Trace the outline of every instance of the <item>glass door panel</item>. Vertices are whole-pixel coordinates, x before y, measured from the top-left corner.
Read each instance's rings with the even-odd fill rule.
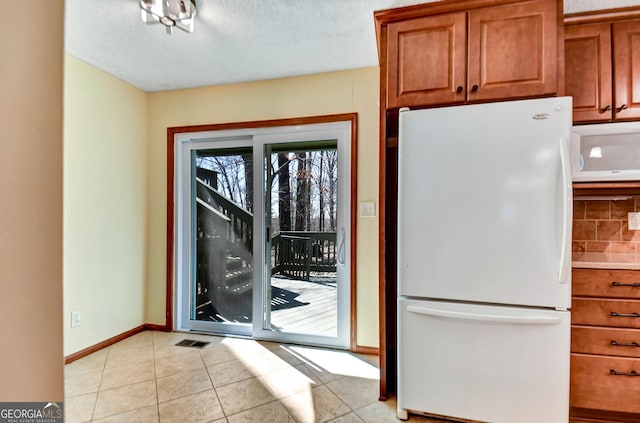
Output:
[[[266,271],[267,293],[265,329],[280,333],[301,334],[316,337],[336,338],[338,334],[338,274],[337,270],[342,252],[338,239],[338,153],[336,141],[318,141],[290,144],[270,144],[265,146],[266,181],[265,210],[267,233],[267,248],[269,259]]]
[[[253,160],[251,147],[228,149],[204,149],[192,150],[191,156],[192,246],[194,252],[192,256],[190,320],[211,323],[207,329],[235,333],[250,332],[252,323],[253,261]],[[205,328],[201,325],[194,324],[195,328]],[[238,326],[235,331],[232,326]]]

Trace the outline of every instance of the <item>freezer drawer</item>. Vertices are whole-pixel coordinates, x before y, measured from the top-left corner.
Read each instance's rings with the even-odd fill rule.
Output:
[[[398,413],[401,418],[407,410],[496,423],[567,423],[569,414],[570,326],[570,313],[566,311],[540,310],[509,307],[401,299],[398,303]]]

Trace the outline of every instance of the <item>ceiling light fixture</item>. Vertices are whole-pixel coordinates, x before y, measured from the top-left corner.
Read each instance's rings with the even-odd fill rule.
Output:
[[[195,0],[140,0],[141,17],[143,22],[148,23],[162,23],[166,28],[167,34],[172,34],[175,27],[189,33],[193,32],[196,13],[196,7]]]

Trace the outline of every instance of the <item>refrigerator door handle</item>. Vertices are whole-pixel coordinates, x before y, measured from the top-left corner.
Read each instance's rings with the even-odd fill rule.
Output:
[[[504,315],[485,314],[464,312],[443,310],[425,307],[411,306],[407,306],[407,311],[414,313],[437,317],[460,320],[466,320],[482,322],[502,323],[506,323],[526,325],[555,325],[560,324],[560,318],[548,316],[526,316]]]
[[[562,284],[569,282],[570,256],[567,252],[569,243],[571,239],[571,227],[570,222],[572,209],[572,180],[569,160],[568,141],[564,138],[559,138],[559,153],[562,175],[562,194],[563,198],[562,203],[562,233],[558,282]]]

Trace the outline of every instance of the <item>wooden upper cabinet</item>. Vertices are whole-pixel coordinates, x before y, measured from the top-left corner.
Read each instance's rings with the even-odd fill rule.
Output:
[[[478,9],[469,12],[468,97],[469,101],[522,97],[531,97],[557,93],[558,43],[557,2],[545,0]]]
[[[552,95],[558,92],[558,2],[554,0],[537,0],[521,2],[501,2],[497,5],[486,2],[463,2],[468,5],[483,5],[466,10],[429,14],[429,7],[444,7],[445,2],[426,5],[421,17],[418,11],[408,19],[392,21],[386,25],[386,84],[387,108],[410,106],[422,106]]]
[[[640,119],[640,8],[635,7],[599,12],[589,12],[582,14],[569,15],[565,19],[565,85],[566,94],[574,98],[574,123],[618,121]]]
[[[388,49],[387,53],[389,62],[388,77],[388,104],[390,108],[422,104],[465,102],[466,72],[466,13],[452,13],[421,18],[390,24],[388,28]]]
[[[640,118],[640,19],[635,21],[617,22],[613,24],[614,65],[615,103],[614,118],[623,120]]]
[[[565,29],[565,94],[573,97],[573,115],[574,121],[586,121],[609,120],[613,118],[611,44],[611,30],[609,24],[593,24],[589,25],[570,26]]]

